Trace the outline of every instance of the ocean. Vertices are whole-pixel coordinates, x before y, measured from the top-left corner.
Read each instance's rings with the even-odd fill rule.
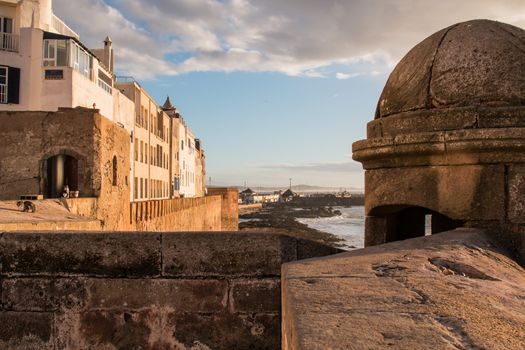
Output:
[[[364,229],[365,225],[364,220],[364,206],[355,206],[351,207],[333,207],[341,212],[342,215],[338,216],[323,218],[299,218],[296,220],[306,225],[311,228],[333,234],[343,239],[344,248],[350,250],[364,247]]]

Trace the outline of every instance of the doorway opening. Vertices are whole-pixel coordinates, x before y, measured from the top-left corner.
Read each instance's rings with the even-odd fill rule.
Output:
[[[61,154],[59,155],[53,156],[47,159],[47,197],[52,198],[58,198],[62,196],[65,186],[68,186],[70,191],[78,191],[78,160],[74,157]]]

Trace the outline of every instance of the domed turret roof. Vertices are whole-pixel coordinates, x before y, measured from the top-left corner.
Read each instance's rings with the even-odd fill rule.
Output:
[[[387,117],[401,113],[422,110],[444,109],[454,107],[477,107],[525,106],[525,30],[503,23],[487,20],[473,20],[448,27],[430,36],[414,47],[398,64],[390,76],[378,102],[375,119]]]

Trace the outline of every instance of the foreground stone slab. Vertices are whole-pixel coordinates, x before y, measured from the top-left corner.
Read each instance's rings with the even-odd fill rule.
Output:
[[[525,270],[510,258],[481,231],[470,229],[459,229],[444,233],[367,248],[326,258],[312,259],[283,265],[282,278],[283,327],[283,349],[525,349]]]

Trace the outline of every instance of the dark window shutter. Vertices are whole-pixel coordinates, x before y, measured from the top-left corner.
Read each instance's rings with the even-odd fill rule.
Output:
[[[9,67],[8,76],[8,103],[19,104],[20,86],[20,70],[19,68]]]

